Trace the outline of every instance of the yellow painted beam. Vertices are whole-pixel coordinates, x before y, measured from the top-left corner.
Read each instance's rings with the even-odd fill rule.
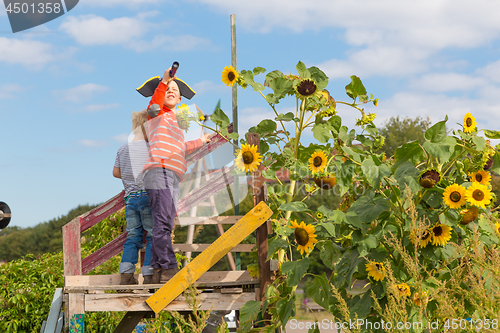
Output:
[[[263,202],[261,202],[243,217],[214,242],[187,265],[161,288],[145,301],[155,313],[158,313],[206,272],[233,248],[271,217],[273,211]]]

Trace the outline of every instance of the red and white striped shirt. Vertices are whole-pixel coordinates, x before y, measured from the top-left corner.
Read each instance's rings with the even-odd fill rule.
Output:
[[[154,93],[147,108],[153,104],[161,105],[161,109],[157,116],[153,118],[148,117],[149,157],[144,167],[144,172],[154,168],[161,167],[172,170],[182,179],[187,169],[185,155],[189,154],[203,146],[203,141],[200,139],[185,142],[183,130],[179,128],[177,121],[175,112],[164,105],[164,100],[167,89],[167,85],[162,82],[160,82]]]

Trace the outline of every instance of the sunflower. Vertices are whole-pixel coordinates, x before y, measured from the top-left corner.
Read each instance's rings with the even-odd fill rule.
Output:
[[[309,170],[311,170],[313,174],[314,173],[322,173],[325,168],[327,164],[327,157],[324,151],[317,151],[312,154],[310,159],[308,160],[309,164]]]
[[[500,235],[500,223],[496,222],[495,224],[495,228],[498,234]]]
[[[317,89],[317,86],[314,80],[306,78],[306,79],[301,80],[301,81],[296,88],[298,93],[303,97],[307,97],[313,94],[314,94]]]
[[[469,173],[469,175],[471,178],[472,182],[476,182],[485,185],[489,185],[489,184],[491,180],[491,176],[490,172],[482,170],[479,170],[479,171],[471,173]]]
[[[371,276],[374,280],[379,281],[383,280],[386,276],[386,271],[384,266],[383,263],[371,261],[370,261],[364,265],[366,265],[366,271],[368,272],[368,276]]]
[[[233,66],[226,66],[222,72],[221,77],[222,75],[222,82],[227,86],[231,85],[232,87],[237,80],[239,75],[238,73]]]
[[[471,188],[470,186],[466,191],[465,195],[467,201],[473,205],[478,207],[485,208],[486,205],[490,204],[491,198],[491,193],[487,186],[481,184],[473,181]]]
[[[457,209],[464,205],[466,202],[465,194],[466,190],[463,186],[457,184],[453,184],[451,185],[446,187],[446,188],[443,194],[443,199],[445,204],[451,208]]]
[[[472,113],[466,113],[464,118],[463,129],[464,132],[469,133],[473,132],[475,130],[477,123],[472,115]]]
[[[255,171],[260,164],[261,160],[261,155],[257,151],[257,146],[253,145],[246,144],[242,144],[242,148],[236,152],[237,156],[235,160],[235,165],[238,169],[242,171],[251,172]]]
[[[412,296],[413,302],[414,304],[418,306],[426,306],[428,302],[428,291],[420,291],[422,292],[418,292],[414,293],[413,298]]]
[[[418,241],[419,241],[418,246],[419,244],[420,248],[425,248],[432,239],[432,236],[429,230],[424,230],[421,234],[421,236]],[[416,231],[413,231],[410,236],[410,240],[411,239],[413,243],[415,243],[417,239],[416,235]]]
[[[324,216],[322,213],[318,211],[315,215],[316,219],[322,219]]]
[[[327,190],[333,189],[333,188],[336,184],[336,180],[335,176],[334,176],[330,174],[330,175],[324,177],[316,178],[317,177],[313,178],[313,179],[316,185],[321,188]]]
[[[451,229],[449,226],[442,224],[438,223],[437,222],[435,226],[430,228],[429,231],[431,233],[432,237],[432,243],[433,245],[444,246],[451,238]]]
[[[400,283],[402,284],[397,284],[395,287],[399,294],[399,296],[404,298],[410,296],[411,294],[410,287],[405,283]]]
[[[438,181],[439,183],[440,177],[440,175],[438,171],[431,169],[433,170],[428,170],[423,173],[420,178],[419,182],[422,187],[427,188],[433,188]]]
[[[296,230],[294,232],[296,242],[298,243],[297,250],[300,251],[301,255],[305,252],[310,253],[314,247],[314,245],[317,241],[315,233],[315,227],[312,225],[306,225],[303,221],[299,224],[295,221],[291,221],[291,226],[288,227]]]
[[[478,216],[479,212],[477,207],[473,206],[470,208],[465,210],[465,209],[461,211],[462,219],[460,222],[460,224],[465,225],[475,220]]]

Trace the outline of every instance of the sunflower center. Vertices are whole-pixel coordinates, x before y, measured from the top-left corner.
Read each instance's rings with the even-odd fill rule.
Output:
[[[483,178],[481,174],[476,174],[475,178],[477,182],[481,182]]]
[[[484,192],[481,190],[477,189],[473,192],[472,197],[477,201],[482,201],[484,198]]]
[[[450,194],[450,200],[454,202],[459,202],[461,199],[461,194],[457,191],[455,191]]]
[[[234,72],[229,72],[227,75],[229,81],[233,81],[235,78],[236,77]]]
[[[314,81],[312,80],[304,80],[298,85],[297,89],[300,94],[304,96],[308,96],[313,94],[316,91],[317,87]]]
[[[305,246],[309,241],[309,235],[307,231],[301,228],[296,228],[294,233],[295,237],[296,240],[299,245]]]
[[[429,239],[430,235],[426,230],[422,237],[422,240],[425,240],[423,241],[427,240],[428,237]]]
[[[315,167],[319,167],[322,163],[323,161],[321,157],[317,156],[313,159],[313,164]]]
[[[247,151],[243,153],[242,156],[244,164],[250,164],[252,163],[254,159],[254,154],[253,156],[252,152]]]
[[[473,122],[472,123],[472,119],[471,118],[467,118],[466,121],[466,123],[467,127],[471,127]]]
[[[436,237],[438,237],[442,235],[443,231],[442,227],[441,226],[437,226],[433,228],[433,232]]]
[[[376,267],[378,271],[382,271],[383,267],[380,263],[375,263],[375,267]]]

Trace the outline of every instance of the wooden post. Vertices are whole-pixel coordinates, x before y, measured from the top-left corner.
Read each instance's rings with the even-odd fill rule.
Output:
[[[231,63],[234,69],[237,70],[237,63],[236,40],[236,33],[235,14],[230,15],[231,35]],[[233,129],[233,133],[238,133],[238,120],[237,97],[237,84],[232,85],[232,107]],[[234,215],[239,215],[239,180],[237,176],[235,180],[234,209]],[[234,140],[234,144],[238,147],[238,140]],[[233,147],[233,153],[236,153],[236,148]],[[237,254],[237,261],[239,261],[239,254]]]
[[[70,293],[69,296],[68,308],[69,316],[69,333],[84,333],[85,331],[84,323],[85,313],[85,304],[84,306],[85,300],[85,294],[81,293]]]
[[[63,242],[64,276],[82,275],[82,261],[81,257],[80,232],[81,225],[80,222],[80,217],[77,217],[67,224],[63,226],[62,230]]]
[[[267,222],[258,227],[256,234],[256,243],[258,255],[259,276],[260,284],[260,299],[263,299],[267,286],[271,284],[271,278],[270,263],[267,259],[268,253],[268,231]],[[252,173],[252,189],[254,204],[254,206],[265,200],[264,179],[262,175],[262,168],[258,168],[260,169]],[[257,152],[260,152],[260,142],[258,133],[248,133],[248,141],[250,145],[257,145]],[[267,321],[271,318],[267,312],[264,318]],[[271,324],[269,322],[265,323],[265,325]]]

